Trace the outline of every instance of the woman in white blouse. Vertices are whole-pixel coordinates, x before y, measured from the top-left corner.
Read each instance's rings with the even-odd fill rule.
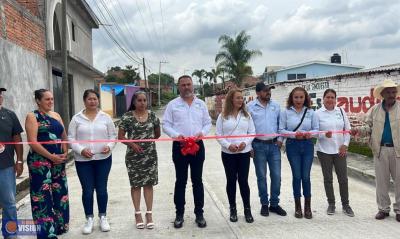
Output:
[[[108,197],[107,188],[108,176],[111,168],[112,160],[111,152],[116,143],[112,142],[101,142],[89,143],[79,142],[77,143],[72,143],[71,147],[74,153],[75,163],[77,172],[82,188],[82,201],[87,221],[84,226],[82,232],[84,234],[89,234],[92,232],[94,223],[93,219],[94,215],[93,210],[93,194],[95,189],[96,192],[101,231],[105,232],[111,230],[107,220],[106,213]],[[110,116],[98,109],[99,103],[99,96],[96,91],[89,89],[84,92],[83,97],[85,109],[73,116],[70,123],[68,133],[68,138],[70,141],[89,140],[112,140],[116,139],[116,130],[113,122]]]
[[[324,185],[328,203],[327,214],[332,216],[335,212],[335,197],[334,195],[332,170],[334,166],[338,180],[343,211],[346,215],[353,217],[354,213],[349,204],[348,180],[347,171],[347,161],[346,163],[347,150],[350,140],[350,135],[347,133],[332,133],[332,131],[350,130],[350,124],[346,114],[342,109],[336,106],[336,91],[332,89],[328,89],[324,92],[323,99],[323,106],[316,112],[319,119],[319,130],[328,132],[320,135],[316,146],[317,150],[317,154],[320,161],[324,179]]]
[[[247,137],[245,138],[223,138],[217,139],[221,146],[222,152],[222,159],[225,171],[227,182],[226,189],[230,206],[230,221],[235,222],[238,220],[236,206],[236,182],[238,181],[244,207],[245,222],[252,223],[254,220],[251,213],[250,204],[250,189],[248,183],[248,179],[250,163],[250,159],[251,143],[254,138],[252,137]],[[223,136],[255,134],[255,129],[253,121],[250,115],[246,110],[242,94],[240,90],[235,89],[228,92],[225,100],[223,112],[218,117],[216,125],[216,136]]]

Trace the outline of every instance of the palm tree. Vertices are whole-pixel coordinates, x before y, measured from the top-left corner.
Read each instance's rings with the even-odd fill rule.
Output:
[[[200,84],[202,96],[204,96],[203,80],[203,77],[207,77],[206,75],[206,71],[203,69],[200,70],[196,69],[192,74],[192,76],[196,76],[198,79]]]
[[[234,39],[227,35],[222,35],[218,41],[221,45],[221,50],[217,54],[215,58],[215,62],[220,66],[225,68],[225,70],[232,78],[232,79],[239,88],[242,82],[242,81],[245,76],[252,75],[252,71],[251,66],[247,65],[250,60],[256,56],[260,56],[262,55],[261,51],[257,50],[251,50],[247,49],[248,44],[251,37],[250,35],[247,35],[245,31],[241,31]]]
[[[215,86],[217,83],[218,76],[220,75],[221,71],[221,69],[220,68],[216,68],[214,69],[213,69],[209,72],[207,72],[207,79],[208,77],[211,84],[212,84],[214,93],[215,93]]]

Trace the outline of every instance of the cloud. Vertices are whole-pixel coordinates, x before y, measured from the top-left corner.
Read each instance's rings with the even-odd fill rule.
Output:
[[[272,37],[269,43],[269,48],[275,50],[321,49],[324,50],[333,50],[341,47],[355,45],[360,47],[362,41],[374,41],[374,38],[393,38],[395,34],[400,27],[400,22],[397,16],[400,9],[400,1],[386,1],[368,0],[364,1],[356,0],[350,1],[329,1],[325,5],[318,7],[303,5],[297,9],[294,13],[286,17],[278,19],[272,24],[269,30]],[[395,41],[388,39],[380,42],[382,43]],[[379,47],[385,47],[384,45]]]
[[[137,53],[139,61],[144,55],[147,65],[154,71],[158,71],[158,61],[167,59],[170,64],[163,64],[162,68],[176,76],[202,68],[209,70],[214,64],[215,55],[219,49],[218,38],[224,34],[232,36],[244,29],[252,36],[248,47],[261,50],[263,55],[254,59],[251,63],[254,72],[259,75],[267,65],[289,65],[317,59],[328,60],[333,51],[343,55],[343,60],[353,64],[371,66],[386,64],[396,60],[396,56],[400,54],[400,19],[397,14],[400,10],[400,1],[396,0],[301,0],[283,0],[279,1],[267,0],[229,0],[195,0],[191,1],[173,0],[162,0],[160,9],[160,1],[116,0],[107,1],[109,10],[115,18],[115,23],[106,13],[100,1],[89,0],[89,4],[98,16],[102,18],[98,11],[97,6],[101,8],[105,16],[104,23],[113,24],[107,27],[125,49],[134,55],[133,50]],[[95,66],[105,72],[109,66],[134,64],[123,56],[101,28],[93,33],[94,58]],[[375,55],[380,57],[370,57]]]

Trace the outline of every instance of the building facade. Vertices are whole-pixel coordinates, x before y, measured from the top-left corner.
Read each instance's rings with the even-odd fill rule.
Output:
[[[271,81],[270,83],[287,81],[305,79],[317,78],[318,77],[330,76],[338,74],[352,72],[360,70],[363,68],[362,66],[348,65],[347,64],[333,63],[321,61],[314,61],[291,66],[285,67],[274,71],[269,77],[276,81]]]
[[[61,56],[62,8],[61,0],[0,0],[0,86],[7,88],[5,106],[16,111],[20,121],[24,120],[26,113],[34,109],[33,90],[41,88],[47,88],[54,92],[55,102],[55,111],[61,112],[63,90],[61,86],[62,72]],[[104,75],[93,67],[92,34],[92,30],[99,27],[95,16],[87,3],[83,0],[67,0],[67,28],[68,74],[70,89],[69,101],[70,105],[70,116],[83,108],[82,93],[86,89],[95,87],[95,78],[99,78]]]

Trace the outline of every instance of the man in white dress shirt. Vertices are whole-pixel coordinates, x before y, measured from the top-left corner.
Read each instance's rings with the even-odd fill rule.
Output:
[[[193,82],[191,76],[184,75],[178,78],[178,87],[180,96],[168,103],[163,118],[163,131],[169,136],[176,139],[173,143],[173,147],[172,151],[173,161],[175,166],[176,178],[174,194],[174,201],[176,209],[176,217],[174,223],[174,228],[181,228],[184,221],[183,217],[184,213],[185,199],[185,194],[189,165],[191,172],[191,179],[193,186],[193,193],[195,206],[194,210],[197,225],[201,228],[206,227],[206,222],[203,216],[204,196],[204,190],[202,180],[203,165],[205,158],[205,154],[204,145],[201,137],[207,134],[211,127],[211,120],[205,102],[195,97],[193,87]],[[185,156],[181,154],[181,141],[185,137],[195,137],[199,139],[197,142],[200,148],[196,155],[187,155]]]

